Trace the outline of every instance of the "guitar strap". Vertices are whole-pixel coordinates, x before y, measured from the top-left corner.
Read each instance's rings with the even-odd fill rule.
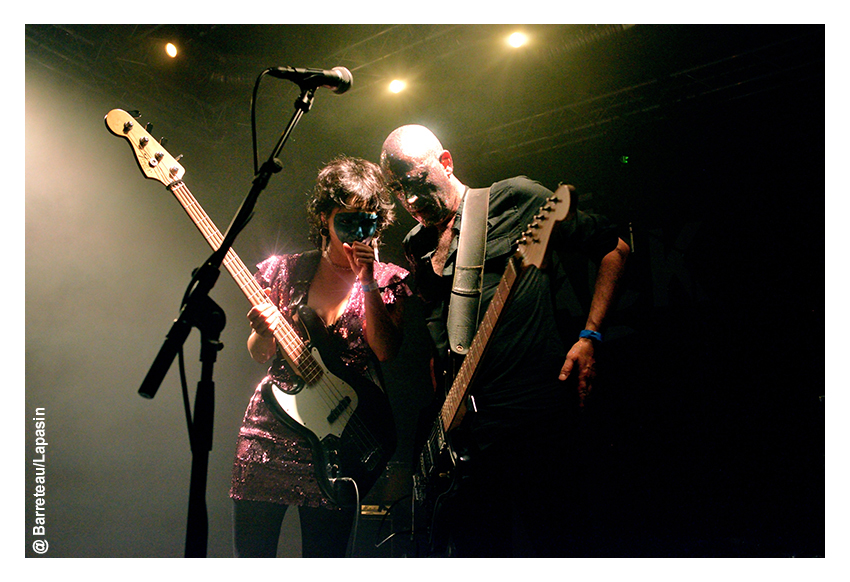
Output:
[[[320,250],[315,249],[303,253],[296,262],[292,270],[290,277],[290,284],[291,288],[289,308],[291,314],[302,304],[306,306],[306,300],[309,290],[310,285],[318,267],[322,255]]]
[[[297,313],[301,319],[308,316],[303,312],[309,309],[310,320],[315,322],[318,318],[313,314],[312,309],[307,305],[309,289],[322,257],[322,252],[317,249],[302,253],[296,262],[290,275],[291,289],[289,307],[290,313]],[[382,390],[384,390],[385,383],[382,370],[376,356],[370,352],[367,368],[368,378]],[[329,333],[328,340],[337,344],[337,350],[345,349],[342,345],[345,341]]]
[[[454,274],[447,319],[447,328],[450,350],[464,356],[468,351],[477,328],[483,279],[484,261],[485,257],[490,188],[468,189],[463,201],[462,216]]]

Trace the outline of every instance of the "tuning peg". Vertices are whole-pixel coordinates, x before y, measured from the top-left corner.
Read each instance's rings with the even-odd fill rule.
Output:
[[[141,117],[141,112],[137,110],[131,110],[127,112],[129,115],[135,119],[137,119]]]
[[[180,172],[180,168],[179,165],[175,165],[170,168],[170,172],[171,176],[175,176]],[[179,161],[183,156],[183,154],[179,154],[175,159],[175,162],[179,162]]]
[[[529,227],[529,229],[523,232],[520,242],[520,244],[524,244],[535,243],[539,242],[539,238],[534,235],[533,231]]]
[[[167,145],[168,141],[169,140],[165,137],[162,137],[159,141],[162,146],[164,147]]]
[[[151,122],[149,122],[145,125],[145,129],[149,134],[152,130],[153,126]]]

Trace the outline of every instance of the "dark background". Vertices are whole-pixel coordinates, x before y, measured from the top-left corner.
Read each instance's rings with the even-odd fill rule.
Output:
[[[554,189],[561,180],[578,186],[580,207],[611,216],[633,248],[620,305],[609,321],[598,386],[585,415],[589,472],[586,505],[594,517],[593,555],[623,557],[811,557],[825,554],[824,330],[825,206],[825,38],[823,26],[732,25],[398,25],[187,26],[26,25],[26,224],[25,499],[27,556],[32,554],[34,409],[44,407],[47,420],[47,536],[51,557],[175,557],[183,555],[191,456],[176,364],[152,401],[136,393],[168,330],[193,270],[210,255],[205,242],[161,183],[143,180],[127,145],[107,132],[102,119],[110,109],[139,110],[186,169],[185,183],[223,232],[252,184],[253,170],[250,124],[251,91],[258,74],[268,66],[348,67],[355,85],[343,96],[322,89],[279,157],[285,169],[274,177],[234,248],[249,267],[272,253],[307,250],[304,204],[318,168],[340,153],[377,160],[383,138],[399,124],[420,123],[430,127],[453,154],[459,179],[474,188],[514,174],[525,174]],[[245,351],[247,302],[225,272],[212,294],[229,317],[216,367],[214,444],[208,474],[209,556],[231,556],[229,476],[235,438],[249,395],[265,371]],[[386,368],[402,440],[392,468],[402,474],[413,451],[413,424],[425,397],[424,333],[413,302],[403,354]],[[257,100],[260,160],[265,160],[290,117],[299,90],[287,81],[265,80]],[[580,261],[572,266],[558,299],[566,323],[581,327],[593,271]],[[399,219],[386,238],[381,259],[404,264],[398,246],[412,222],[399,207]],[[294,511],[284,525],[280,556],[301,555]],[[185,343],[190,395],[199,377],[197,331]],[[503,42],[516,27],[529,33],[530,45],[516,50]],[[408,91],[393,96],[385,88],[393,77],[407,78]],[[161,47],[172,40],[182,49],[176,60],[166,58]],[[372,532],[366,524],[362,542],[368,555]]]

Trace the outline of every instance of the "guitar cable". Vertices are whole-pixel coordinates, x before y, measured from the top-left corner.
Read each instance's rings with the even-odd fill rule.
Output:
[[[389,507],[383,517],[378,527],[378,531],[376,535],[376,539],[382,532],[387,519],[392,515],[397,505],[402,502],[413,497],[412,494],[408,494],[396,499]],[[380,548],[386,543],[395,537],[402,534],[412,534],[414,530],[410,529],[392,532],[382,540],[374,544],[375,549]]]
[[[184,351],[182,345],[178,350],[178,365],[184,410],[186,418],[188,433],[190,444],[190,450],[194,450],[194,435],[192,414],[187,381],[184,356]]]

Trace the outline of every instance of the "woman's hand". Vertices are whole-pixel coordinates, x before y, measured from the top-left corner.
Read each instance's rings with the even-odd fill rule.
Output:
[[[274,356],[277,348],[273,331],[282,323],[282,316],[279,310],[270,302],[265,302],[255,306],[248,312],[247,317],[252,330],[247,342],[249,353],[256,362],[264,363]],[[266,296],[270,295],[270,289],[265,289]]]
[[[352,270],[357,277],[361,284],[367,284],[373,282],[374,278],[375,249],[371,246],[355,240],[351,245],[344,243],[343,248]]]

